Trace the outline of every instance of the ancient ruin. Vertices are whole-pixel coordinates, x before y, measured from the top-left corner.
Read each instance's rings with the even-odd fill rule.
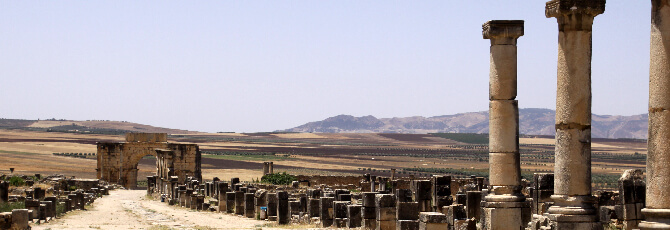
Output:
[[[484,210],[486,217],[485,229],[507,229],[511,227],[518,228],[524,227],[530,218],[528,205],[525,201],[525,197],[522,193],[520,165],[518,115],[517,86],[517,48],[516,43],[518,38],[523,35],[523,20],[509,21],[494,20],[483,24],[483,37],[491,41],[490,55],[491,59],[489,97],[490,102],[489,111],[489,166],[489,191],[485,198],[486,202]]]
[[[666,0],[652,0],[650,60],[649,95],[649,121],[647,167],[646,208],[641,211],[647,219],[640,224],[640,229],[670,229],[670,195],[667,194],[670,189],[670,167],[667,163],[670,159],[670,120],[670,99],[668,95],[670,88],[670,54],[668,40],[670,36],[670,3]]]
[[[598,221],[594,204],[595,200],[591,192],[591,51],[592,25],[595,17],[605,11],[605,0],[584,1],[554,0],[546,3],[546,16],[557,18],[559,32],[558,41],[559,45],[558,58],[556,110],[556,137],[554,191],[553,199],[554,205],[549,208],[549,218],[558,229],[598,229],[603,227]]]
[[[173,177],[180,183],[184,183],[187,177],[201,178],[201,154],[197,145],[193,144],[183,144],[167,143],[167,133],[126,133],[126,142],[120,143],[97,143],[97,178],[112,183],[116,183],[127,188],[133,188],[137,187],[137,181],[138,163],[145,156],[149,155],[156,156],[157,160],[157,173],[158,177],[155,182],[162,186],[170,182]]]
[[[13,189],[13,195],[7,195],[10,193],[8,183],[4,181],[0,183],[0,204],[23,204],[25,208],[18,209],[14,209],[10,212],[0,212],[0,229],[22,230],[31,229],[30,223],[39,224],[49,222],[60,216],[68,212],[76,210],[85,210],[87,205],[93,203],[96,199],[105,195],[109,195],[109,190],[115,189],[115,186],[108,185],[103,181],[91,179],[81,179],[67,178],[62,175],[55,175],[42,178],[39,174],[34,176],[20,175],[11,175],[12,178],[22,178],[31,186],[26,189]],[[1,175],[3,181],[7,175]],[[42,186],[49,187],[45,191]]]
[[[500,229],[555,230],[596,230],[608,226],[618,229],[670,229],[670,178],[670,96],[670,47],[670,0],[652,0],[651,58],[649,92],[649,126],[647,178],[640,169],[627,169],[617,182],[616,189],[593,191],[591,176],[591,76],[592,28],[595,17],[605,12],[605,0],[553,0],[546,3],[545,15],[558,21],[558,52],[555,130],[555,161],[553,173],[536,173],[522,180],[519,140],[519,110],[517,98],[517,39],[524,35],[524,20],[491,20],[482,25],[483,39],[490,39],[489,132],[489,176],[455,176],[449,173],[415,175],[404,175],[393,168],[389,170],[390,176],[376,176],[368,173],[351,176],[295,175],[285,183],[273,183],[257,181],[240,181],[238,175],[225,181],[219,178],[203,179],[201,173],[201,157],[198,145],[168,143],[166,133],[128,133],[123,143],[97,143],[97,181],[57,177],[42,179],[52,186],[51,194],[36,186],[24,191],[19,195],[9,195],[7,182],[0,182],[0,203],[25,201],[25,209],[15,209],[11,212],[0,213],[0,229],[28,229],[30,222],[48,221],[57,216],[56,207],[64,207],[65,211],[80,210],[113,188],[105,183],[115,183],[127,188],[137,188],[138,162],[147,155],[156,156],[156,174],[147,178],[147,195],[167,204],[194,211],[225,213],[243,218],[263,220],[279,225],[302,224],[323,228],[353,228],[382,230],[447,229],[451,230]],[[254,163],[265,178],[274,175],[274,162]],[[278,161],[280,168],[287,167]]]

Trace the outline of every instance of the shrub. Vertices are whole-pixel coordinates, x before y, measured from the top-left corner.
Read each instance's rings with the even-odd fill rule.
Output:
[[[261,179],[261,182],[266,183],[268,183],[278,185],[289,185],[289,184],[298,179],[294,176],[286,173],[287,172],[284,172],[280,173],[276,173],[264,175]]]
[[[20,177],[16,176],[12,176],[9,180],[9,184],[16,187],[21,186],[25,184],[25,181]]]
[[[25,209],[25,203],[23,202],[7,202],[0,204],[0,212],[10,212],[14,209]]]

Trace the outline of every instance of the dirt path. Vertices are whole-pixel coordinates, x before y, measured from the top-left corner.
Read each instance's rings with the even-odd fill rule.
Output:
[[[196,212],[189,209],[167,205],[158,201],[149,200],[145,198],[146,191],[140,190],[116,190],[110,192],[110,195],[96,200],[90,210],[72,212],[58,219],[45,224],[32,224],[33,229],[154,229],[158,230],[165,229],[254,229],[258,226],[263,226],[268,222],[253,220],[232,215],[210,212]]]

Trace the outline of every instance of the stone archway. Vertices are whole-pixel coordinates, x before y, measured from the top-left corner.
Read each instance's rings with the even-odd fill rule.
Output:
[[[163,154],[176,155],[180,157],[171,158],[172,170],[174,170],[174,175],[179,176],[179,181],[184,181],[187,176],[192,176],[197,178],[201,178],[200,164],[200,152],[198,146],[194,144],[173,144],[167,142],[167,134],[141,133],[128,133],[126,136],[126,142],[118,143],[97,143],[98,152],[97,155],[98,160],[97,175],[98,179],[102,179],[111,183],[116,183],[128,188],[137,188],[138,165],[140,160],[145,156],[152,155],[157,157],[157,166],[156,173],[162,180],[169,180],[169,178],[163,178],[163,172],[168,169],[158,164],[158,160],[161,154],[157,154],[157,150],[161,150]]]

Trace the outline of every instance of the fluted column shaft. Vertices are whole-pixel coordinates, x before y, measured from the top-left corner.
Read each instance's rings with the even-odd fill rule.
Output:
[[[646,190],[646,208],[642,210],[646,220],[640,223],[639,228],[644,229],[670,229],[670,187],[670,152],[670,115],[670,0],[652,0],[652,7],[650,59],[649,100],[649,121]]]
[[[559,26],[556,113],[556,134],[554,194],[552,198],[556,204],[548,209],[559,229],[566,228],[573,226],[578,229],[590,229],[597,228],[594,204],[595,200],[591,194],[591,78],[592,24],[596,16],[604,12],[605,8],[605,0],[553,0],[546,3],[546,17],[556,17]]]

